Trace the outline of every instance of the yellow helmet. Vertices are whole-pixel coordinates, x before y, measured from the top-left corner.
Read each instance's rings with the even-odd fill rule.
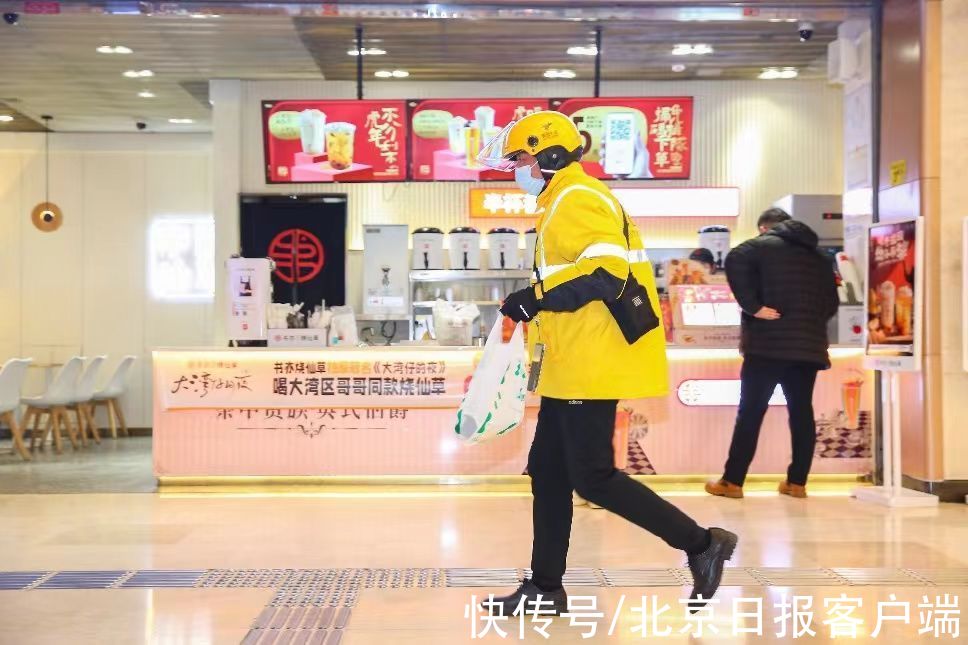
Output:
[[[568,116],[556,111],[539,111],[526,116],[506,126],[503,131],[486,145],[478,157],[478,161],[485,166],[503,171],[512,171],[515,166],[515,157],[520,153],[526,153],[537,158],[539,167],[543,170],[555,171],[580,158],[583,149],[584,141],[576,126]]]

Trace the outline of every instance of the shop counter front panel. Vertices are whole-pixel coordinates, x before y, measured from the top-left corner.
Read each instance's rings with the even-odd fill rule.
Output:
[[[538,415],[532,400],[522,428],[484,445],[468,445],[454,433],[456,410],[481,352],[473,348],[364,348],[291,351],[256,349],[224,350],[162,350],[154,353],[154,471],[158,477],[301,476],[317,477],[522,475]],[[728,451],[738,399],[741,358],[735,350],[669,348],[671,393],[666,398],[620,402],[629,422],[627,458],[617,460],[632,474],[686,475],[719,474]],[[860,349],[834,349],[832,369],[820,373],[814,401],[818,422],[818,445],[814,473],[863,474],[870,470],[873,388],[871,374],[860,370],[862,358]],[[790,441],[782,395],[778,392],[766,417],[751,474],[785,473],[790,455]]]

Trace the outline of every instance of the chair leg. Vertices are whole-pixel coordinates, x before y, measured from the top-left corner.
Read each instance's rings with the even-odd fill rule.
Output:
[[[116,418],[113,407],[114,403],[114,399],[107,399],[98,403],[104,404],[111,431],[112,438],[116,440],[118,436]]]
[[[23,440],[23,433],[21,428],[17,421],[15,411],[6,412],[6,415],[11,432],[15,449],[25,461],[30,461],[31,459],[30,455],[25,446]]]
[[[53,429],[53,414],[52,410],[47,410],[41,412],[41,420],[43,421],[43,415],[46,414],[46,421],[43,423],[44,431],[43,435],[41,436],[40,447],[41,450],[45,450],[48,439],[53,443],[53,437],[52,433]]]
[[[61,408],[61,416],[65,429],[66,429],[73,448],[76,450],[83,444],[79,444],[79,434],[80,428],[75,429],[71,421],[70,415],[67,408]]]
[[[114,410],[118,418],[122,432],[125,437],[130,436],[126,422],[119,399],[112,399]]]
[[[45,450],[45,445],[48,438],[51,434],[53,430],[53,423],[54,419],[52,410],[48,409],[41,409],[36,412],[34,419],[34,436],[40,436],[38,447],[41,450]],[[41,427],[43,427],[43,433],[41,434]],[[46,414],[46,421],[43,420]]]
[[[77,423],[78,433],[82,447],[87,447],[87,425],[80,404],[77,404],[73,409]]]
[[[82,405],[84,415],[86,419],[88,427],[96,444],[100,444],[101,440],[98,427],[93,412],[94,407],[92,403],[86,403]]]
[[[47,432],[53,431],[53,439],[55,450],[57,454],[62,454],[63,450],[62,442],[61,427],[62,422],[66,421],[66,411],[62,408],[56,407],[49,411],[49,417],[47,425],[48,429],[45,433],[45,441]]]
[[[33,408],[28,406],[24,414],[23,421],[23,432],[29,432],[31,436],[30,449],[32,452],[35,448],[36,443],[36,430],[31,425],[35,413]]]

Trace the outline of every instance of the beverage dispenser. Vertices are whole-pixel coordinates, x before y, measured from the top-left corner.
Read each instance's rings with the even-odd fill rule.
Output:
[[[518,269],[520,265],[520,251],[519,247],[520,235],[516,230],[509,228],[495,228],[488,232],[489,258],[489,269],[494,270]]]
[[[470,227],[459,227],[450,231],[449,236],[450,268],[454,270],[480,270],[480,231]]]
[[[424,227],[414,231],[412,235],[412,249],[411,270],[440,270],[444,268],[443,255],[443,246],[444,232],[438,228]]]

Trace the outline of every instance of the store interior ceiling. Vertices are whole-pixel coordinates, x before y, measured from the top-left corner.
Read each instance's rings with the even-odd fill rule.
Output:
[[[232,78],[259,80],[318,79],[352,81],[356,79],[355,28],[363,26],[364,84],[433,81],[543,81],[548,70],[566,70],[592,88],[596,26],[602,29],[601,80],[755,80],[767,69],[796,69],[798,79],[825,78],[827,45],[836,39],[838,24],[849,18],[867,17],[867,2],[842,1],[721,3],[717,2],[570,2],[491,0],[485,4],[461,1],[445,4],[393,2],[370,3],[246,2],[0,2],[5,21],[0,26],[0,132],[44,130],[42,115],[51,115],[50,128],[56,131],[134,131],[140,121],[148,132],[205,132],[211,129],[209,79]],[[406,79],[374,77],[377,71],[405,70]],[[809,21],[813,37],[802,42],[798,31]],[[45,7],[57,13],[27,12]]]

